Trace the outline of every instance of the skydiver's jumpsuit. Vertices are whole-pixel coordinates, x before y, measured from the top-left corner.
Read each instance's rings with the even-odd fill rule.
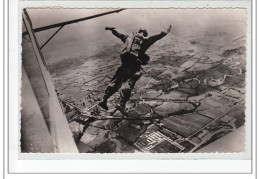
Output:
[[[141,76],[142,74],[141,69],[141,65],[146,65],[148,62],[150,57],[147,55],[145,53],[148,48],[158,40],[159,40],[168,34],[164,32],[162,32],[159,34],[149,37],[150,38],[141,37],[141,41],[138,41],[139,45],[139,49],[135,50],[135,55],[128,53],[127,46],[129,46],[129,39],[134,37],[139,34],[126,35],[119,33],[114,29],[112,30],[111,30],[114,35],[120,39],[125,45],[125,47],[120,55],[122,64],[117,70],[110,83],[105,91],[105,94],[103,98],[103,101],[107,101],[107,99],[120,89],[123,83],[127,82],[127,84],[125,88],[121,89],[120,93],[121,99],[120,104],[121,106],[125,106],[126,102],[130,99],[132,89],[134,88],[135,84]]]

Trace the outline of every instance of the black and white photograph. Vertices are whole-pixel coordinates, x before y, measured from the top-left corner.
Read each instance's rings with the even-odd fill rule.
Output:
[[[248,15],[247,9],[238,8],[89,8],[23,8],[21,18],[21,58],[20,153],[90,153],[94,154],[121,153],[155,153],[159,154],[172,153],[244,153],[246,149],[247,118],[246,114],[248,98],[247,77],[247,56],[250,51],[247,47],[248,33],[247,19]]]

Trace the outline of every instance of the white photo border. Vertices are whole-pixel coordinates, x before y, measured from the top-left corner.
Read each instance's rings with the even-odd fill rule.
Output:
[[[183,154],[176,156],[176,154],[23,154],[19,153],[19,124],[20,115],[19,111],[20,97],[20,86],[21,72],[20,68],[21,62],[21,46],[18,44],[21,44],[21,15],[22,9],[26,7],[51,7],[76,8],[171,8],[246,8],[248,13],[247,26],[248,30],[247,37],[247,49],[251,49],[247,51],[247,78],[247,91],[250,91],[249,95],[252,99],[252,85],[251,81],[253,72],[251,60],[252,44],[251,33],[252,22],[251,15],[251,3],[247,1],[227,1],[223,2],[195,1],[190,2],[186,1],[163,1],[163,3],[158,1],[93,1],[37,1],[21,1],[17,4],[12,1],[9,4],[9,21],[10,25],[9,30],[9,76],[9,90],[8,102],[13,101],[11,106],[9,102],[8,143],[8,160],[10,165],[8,167],[10,173],[252,173],[252,156],[254,148],[250,141],[253,140],[254,129],[252,126],[256,121],[246,120],[246,131],[252,131],[252,133],[247,132],[246,136],[247,142],[246,153],[227,153],[193,154]],[[247,118],[252,119],[252,100],[246,101],[247,108],[249,105],[251,110],[247,110]],[[10,13],[10,9],[18,9],[18,12],[14,12]],[[190,167],[187,171],[187,163],[195,168]],[[126,162],[131,167],[125,167]],[[10,83],[10,81],[16,82],[18,83]],[[70,170],[65,166],[70,166]],[[15,60],[10,59],[19,59],[19,61]],[[214,163],[212,168],[211,162]],[[150,168],[144,167],[148,165]],[[86,164],[88,168],[86,171]],[[157,166],[156,168],[151,166]]]

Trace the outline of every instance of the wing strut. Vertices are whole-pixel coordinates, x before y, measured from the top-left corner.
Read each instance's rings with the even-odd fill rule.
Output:
[[[75,23],[79,23],[78,22],[87,20],[95,18],[106,15],[114,13],[117,13],[122,11],[126,9],[117,9],[119,10],[110,11],[103,13],[90,16],[82,18],[69,21],[59,23],[46,26],[40,27],[32,30],[36,33],[37,32],[38,32],[50,29],[59,27]],[[22,34],[23,36],[28,34],[28,32],[25,32]]]
[[[76,23],[87,20],[99,17],[110,14],[115,13],[117,13],[126,9],[120,9],[118,10],[110,11],[103,13],[90,16],[82,18],[69,21],[59,23],[46,26],[41,27],[34,29],[33,28],[34,33],[50,29],[59,27],[59,29],[39,48],[42,49],[58,32],[65,26],[71,24]],[[27,31],[23,33],[23,37],[29,33]]]
[[[54,36],[65,26],[61,26],[48,40],[39,48],[42,49]]]

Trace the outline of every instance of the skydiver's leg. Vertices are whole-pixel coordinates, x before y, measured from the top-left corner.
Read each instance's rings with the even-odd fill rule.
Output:
[[[131,91],[134,87],[136,83],[140,78],[142,75],[142,74],[141,70],[140,70],[136,72],[132,78],[128,81],[128,85],[131,89]]]
[[[103,99],[99,104],[103,109],[108,110],[107,104],[107,100],[115,93],[121,88],[123,81],[121,73],[122,70],[120,66],[117,70],[116,74],[113,77],[106,90],[105,91],[105,95],[104,93]]]
[[[137,71],[128,81],[127,86],[122,89],[121,88],[120,95],[121,99],[120,100],[119,106],[123,109],[125,109],[125,104],[126,106],[127,100],[128,102],[131,96],[131,92],[134,87],[136,83],[140,78],[142,74],[142,72],[141,71]]]

